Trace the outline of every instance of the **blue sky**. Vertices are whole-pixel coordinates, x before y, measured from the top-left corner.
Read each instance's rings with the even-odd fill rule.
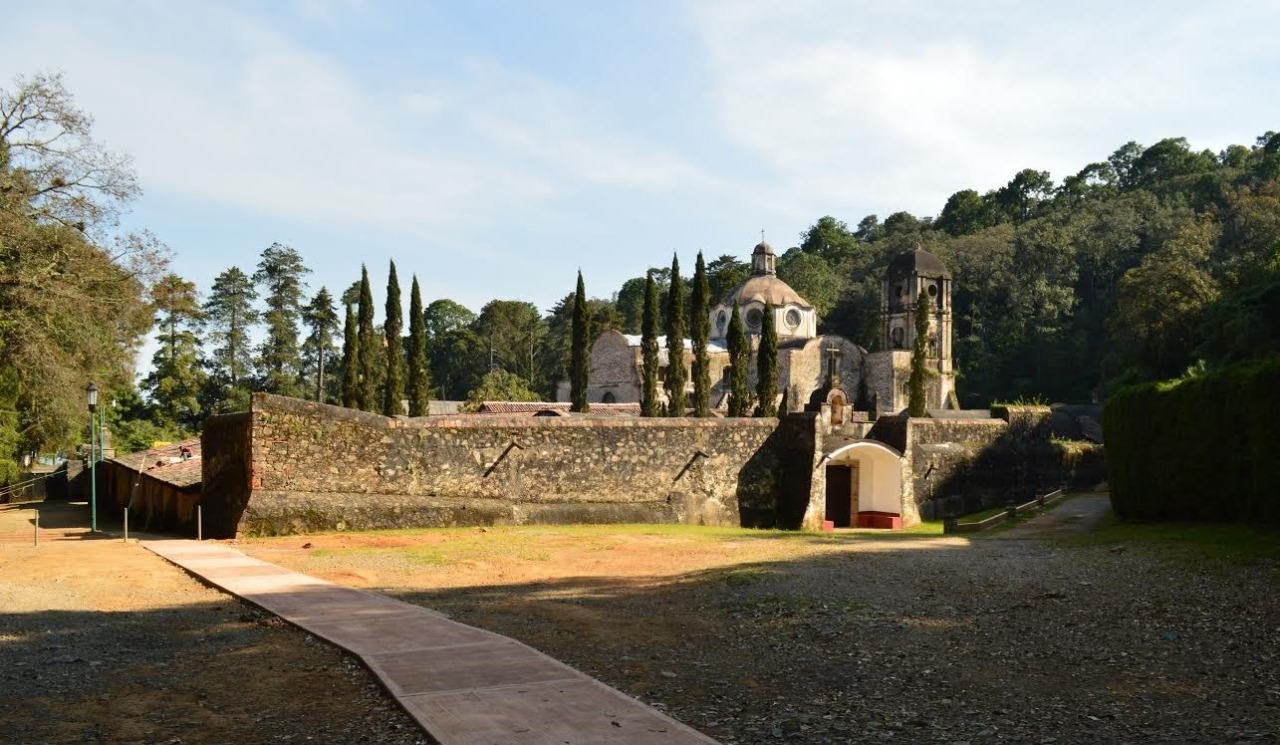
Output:
[[[95,116],[98,139],[133,155],[143,191],[126,226],[150,228],[175,251],[175,270],[206,290],[214,274],[234,264],[250,272],[261,250],[276,240],[296,246],[313,269],[309,288],[341,292],[367,263],[379,295],[389,259],[395,259],[406,292],[410,273],[419,275],[427,300],[450,297],[476,310],[490,298],[526,299],[545,310],[573,287],[575,269],[582,267],[590,294],[605,296],[650,265],[667,265],[674,250],[690,268],[695,252],[747,254],[762,230],[782,250],[819,216],[829,213],[852,224],[870,213],[934,214],[955,190],[997,188],[1024,166],[1049,170],[1058,180],[1125,143],[1185,135],[1196,148],[1220,149],[1280,127],[1280,4],[1269,2],[1054,3],[840,2],[314,2],[41,2],[9,7],[0,34],[0,82],[39,69],[60,69],[80,105]]]

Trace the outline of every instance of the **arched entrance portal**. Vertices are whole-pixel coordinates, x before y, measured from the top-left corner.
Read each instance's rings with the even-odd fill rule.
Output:
[[[826,481],[825,520],[830,521],[837,527],[877,527],[894,528],[901,527],[902,470],[901,455],[894,449],[875,440],[861,440],[838,448],[826,456]]]

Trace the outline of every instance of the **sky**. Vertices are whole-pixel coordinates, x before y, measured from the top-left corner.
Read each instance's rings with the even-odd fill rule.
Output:
[[[132,155],[142,191],[123,227],[149,229],[173,249],[174,270],[206,291],[215,275],[233,265],[251,273],[262,250],[276,241],[296,247],[311,268],[309,291],[325,286],[338,296],[367,263],[377,297],[384,291],[388,261],[395,260],[407,303],[409,276],[418,275],[426,302],[447,296],[477,311],[490,299],[528,299],[544,311],[572,290],[580,268],[592,296],[608,297],[622,282],[678,255],[690,269],[697,251],[746,257],[762,233],[782,251],[819,217],[830,214],[853,225],[867,214],[937,215],[950,193],[998,188],[1024,167],[1046,170],[1059,180],[1132,140],[1148,145],[1174,135],[1215,152],[1280,127],[1280,2],[989,2],[719,1],[367,2],[354,1],[198,2],[44,2],[10,5],[0,28],[0,87],[22,74],[59,69],[79,105],[94,117],[97,140]]]

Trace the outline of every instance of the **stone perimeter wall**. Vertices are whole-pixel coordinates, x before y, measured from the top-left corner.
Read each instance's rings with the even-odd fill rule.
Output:
[[[605,419],[486,416],[466,417],[392,418],[267,394],[254,394],[250,413],[211,420],[204,437],[206,530],[211,537],[240,533],[276,535],[324,530],[537,523],[674,522],[715,525],[773,524],[777,497],[783,490],[785,450],[776,420],[736,419]]]
[[[960,516],[1013,502],[1020,502],[1062,487],[1090,489],[1107,478],[1103,446],[1077,441],[1063,442],[1052,440],[1049,407],[1007,407],[992,408],[993,419],[965,420],[898,418],[892,439],[898,439],[909,462],[909,478],[904,486],[923,519],[942,519],[950,512]]]

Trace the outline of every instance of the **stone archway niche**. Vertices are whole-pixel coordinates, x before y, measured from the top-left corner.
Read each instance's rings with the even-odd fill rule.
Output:
[[[841,469],[838,475],[832,470],[826,472],[840,480],[848,472],[851,492],[855,496],[849,503],[856,503],[856,514],[850,516],[850,522],[857,527],[886,528],[896,529],[901,527],[902,497],[902,459],[895,449],[874,440],[863,440],[842,447],[832,452],[824,464],[828,469]],[[842,500],[834,500],[838,504],[842,504]]]

